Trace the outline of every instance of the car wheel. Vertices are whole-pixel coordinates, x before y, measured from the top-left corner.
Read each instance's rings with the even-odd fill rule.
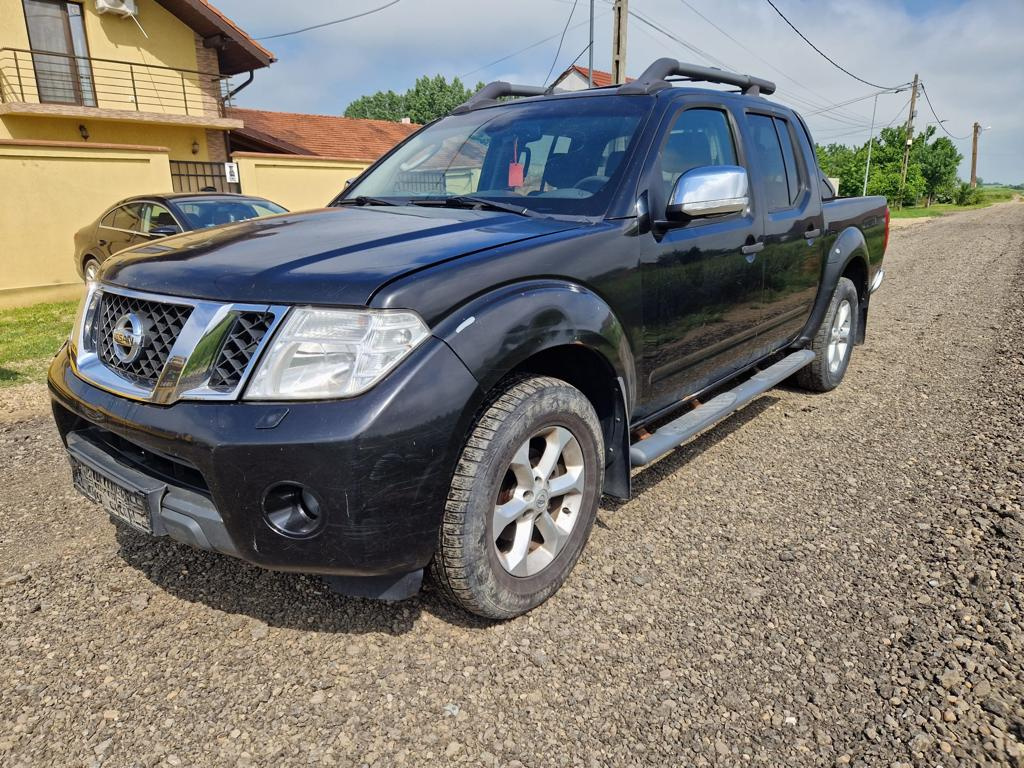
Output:
[[[84,278],[87,282],[91,282],[95,280],[100,266],[100,263],[94,258],[90,257],[83,263],[83,270]]]
[[[827,311],[810,347],[816,354],[814,361],[797,374],[797,384],[806,389],[819,392],[829,391],[840,385],[848,368],[858,330],[859,316],[859,297],[853,282],[847,278],[840,278]]]
[[[433,578],[450,599],[470,612],[488,618],[505,619],[521,615],[545,601],[563,584],[579,557],[595,520],[603,482],[603,437],[597,416],[587,397],[566,382],[548,377],[526,377],[511,381],[485,409],[465,443],[452,480],[432,568]]]

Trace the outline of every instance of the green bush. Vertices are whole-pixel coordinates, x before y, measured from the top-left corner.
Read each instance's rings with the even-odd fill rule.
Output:
[[[963,206],[978,205],[981,201],[982,197],[980,188],[971,187],[969,183],[963,182],[957,190],[954,201],[956,205]]]

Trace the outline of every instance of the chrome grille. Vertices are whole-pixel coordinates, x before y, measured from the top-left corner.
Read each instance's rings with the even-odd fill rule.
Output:
[[[214,363],[208,385],[211,389],[219,391],[231,391],[241,382],[242,377],[266,333],[273,323],[274,315],[270,313],[256,312],[242,312],[237,316],[226,337],[223,345]]]
[[[101,299],[95,324],[95,345],[100,358],[105,365],[137,384],[148,387],[155,386],[166,364],[171,350],[193,310],[192,306],[147,300],[105,291]],[[141,320],[145,330],[143,347],[137,358],[130,362],[121,361],[115,352],[113,333],[118,322],[128,314],[134,314]]]

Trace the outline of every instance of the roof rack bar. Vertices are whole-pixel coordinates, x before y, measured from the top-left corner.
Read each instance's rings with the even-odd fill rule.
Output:
[[[619,92],[625,94],[636,94],[651,93],[671,86],[665,81],[669,76],[685,77],[695,81],[718,83],[737,86],[747,95],[772,94],[776,89],[776,83],[749,75],[736,73],[714,68],[681,62],[670,58],[661,58],[652,63],[636,80],[619,87]]]
[[[478,91],[465,102],[452,110],[452,114],[459,114],[496,103],[498,99],[510,96],[537,96],[544,95],[547,89],[543,86],[518,85],[503,81],[495,81],[486,85]]]

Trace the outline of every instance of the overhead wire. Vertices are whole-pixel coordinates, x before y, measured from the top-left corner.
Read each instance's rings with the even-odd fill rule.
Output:
[[[338,19],[316,24],[292,31],[262,36],[255,38],[257,40],[266,40],[280,38],[295,35],[309,31],[334,25],[349,21],[371,15],[384,10],[397,4],[401,0],[390,0],[392,1],[364,12]]]
[[[927,89],[922,81],[920,86],[923,94],[924,94],[926,102],[937,124],[950,138],[962,141],[972,137],[970,135],[964,136],[957,136],[951,133],[944,125],[944,121],[939,119],[930,99]]]
[[[546,85],[555,67],[563,45],[565,37],[577,6],[578,0],[573,0],[569,15],[563,28],[556,52],[548,72],[543,81],[544,84]]]
[[[854,79],[872,87],[887,90],[894,90],[899,86],[883,86],[869,81],[855,74],[841,65],[825,53],[819,48],[791,22],[775,4],[772,0],[765,0],[790,28],[813,49],[821,56],[838,69]]]

